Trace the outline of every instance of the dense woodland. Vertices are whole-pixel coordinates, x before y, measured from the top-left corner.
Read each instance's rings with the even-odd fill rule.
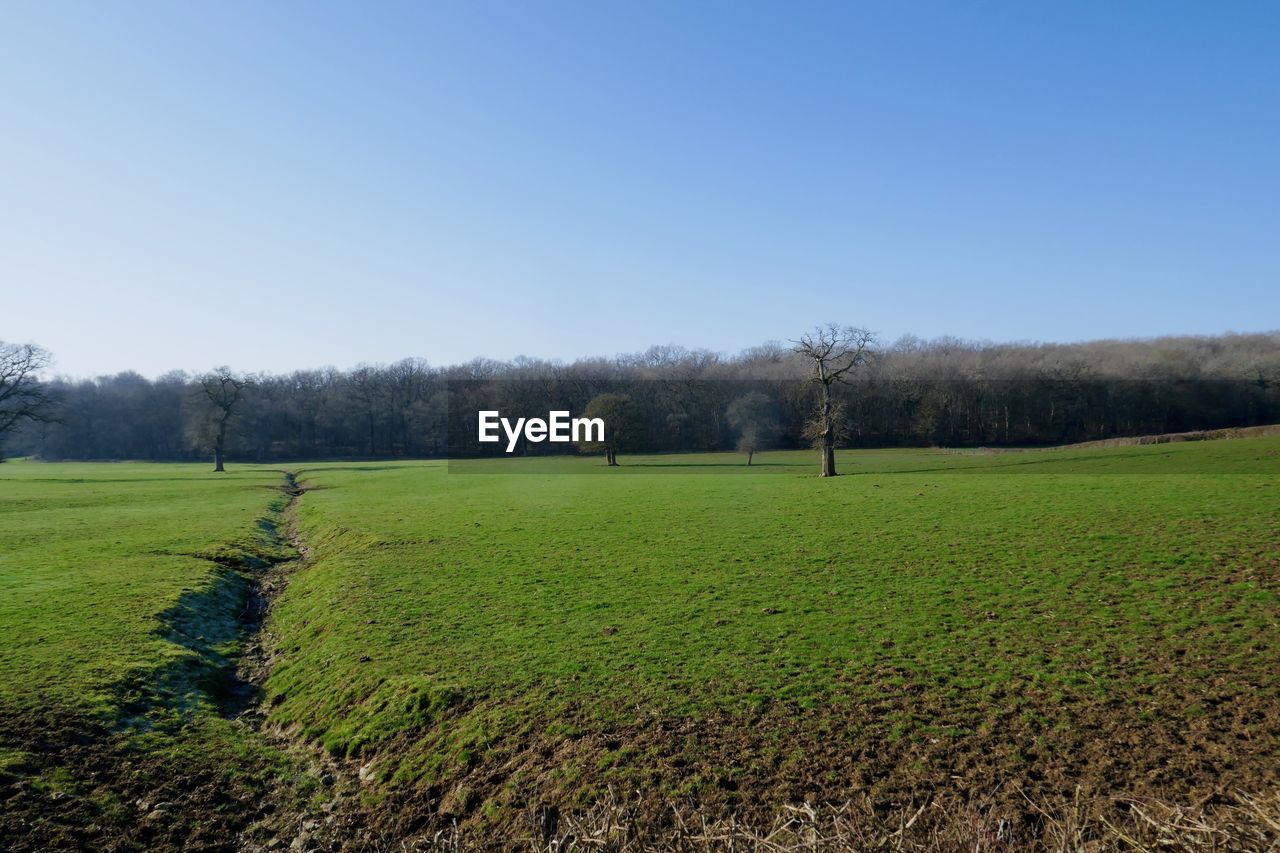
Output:
[[[476,407],[544,417],[550,402],[580,412],[602,392],[628,396],[640,428],[632,431],[623,452],[724,450],[737,446],[741,433],[725,412],[746,393],[762,393],[776,409],[776,427],[763,439],[776,448],[809,446],[805,431],[813,410],[812,366],[787,344],[769,343],[732,356],[671,346],[654,347],[642,353],[564,363],[521,358],[507,363],[483,359],[441,368],[418,359],[340,370],[331,368],[252,376],[231,422],[226,456],[255,461],[313,458],[428,457],[471,451]],[[837,391],[843,413],[840,446],[930,445],[981,446],[1052,444],[1130,435],[1280,422],[1280,333],[1103,341],[1069,345],[1001,344],[907,337],[883,347]],[[6,453],[52,459],[119,459],[174,460],[205,458],[210,454],[211,409],[197,377],[175,372],[151,380],[132,372],[89,379],[54,378],[40,383],[40,391],[55,402],[44,419],[21,421],[5,440]],[[523,446],[520,452],[564,452],[564,445]]]

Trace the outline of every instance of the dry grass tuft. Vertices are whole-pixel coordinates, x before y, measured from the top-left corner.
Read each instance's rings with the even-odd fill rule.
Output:
[[[562,814],[546,807],[531,817],[531,834],[523,840],[500,845],[505,849],[523,849],[535,853],[676,851],[682,853],[709,851],[752,851],[756,853],[791,851],[931,851],[1085,853],[1118,850],[1230,851],[1280,851],[1280,791],[1254,795],[1236,793],[1228,801],[1193,807],[1134,797],[1087,797],[1079,793],[1055,803],[1036,802],[1025,796],[1027,811],[1003,814],[994,809],[926,799],[887,811],[866,799],[835,805],[798,804],[784,807],[766,827],[729,817],[712,819],[674,803],[659,820],[646,820],[636,806],[612,792],[585,810]],[[389,849],[404,851],[462,851],[491,846],[493,840],[455,825],[431,835],[400,841]]]

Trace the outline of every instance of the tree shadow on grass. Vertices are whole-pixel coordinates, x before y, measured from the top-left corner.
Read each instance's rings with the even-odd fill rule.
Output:
[[[645,468],[731,468],[739,469],[760,468],[798,468],[811,467],[811,463],[759,462],[754,463],[749,466],[741,462],[736,463],[722,462],[691,462],[687,463],[667,462],[650,462],[628,463],[624,461],[619,463],[618,467]]]
[[[316,472],[326,473],[334,471],[373,472],[393,470],[412,470],[412,464],[402,464],[392,465],[380,465],[374,464],[364,465],[356,464],[326,465],[321,468],[311,468],[303,467],[296,470],[297,474]],[[404,463],[427,462],[437,462],[445,460],[429,459],[417,460],[408,458]]]

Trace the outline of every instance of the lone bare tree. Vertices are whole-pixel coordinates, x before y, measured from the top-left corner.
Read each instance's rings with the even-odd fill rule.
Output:
[[[52,420],[52,410],[56,402],[54,396],[38,378],[38,373],[50,364],[52,356],[45,350],[32,344],[14,344],[0,341],[0,442],[23,421],[46,422]]]
[[[873,333],[865,328],[828,324],[817,328],[792,342],[796,353],[812,361],[811,381],[819,386],[820,398],[810,429],[821,451],[821,477],[836,476],[834,452],[837,429],[841,414],[832,400],[832,386],[838,382],[848,384],[847,376],[853,371],[867,364],[873,354],[876,339]]]
[[[209,407],[211,417],[212,439],[215,457],[215,472],[224,472],[224,454],[227,434],[230,424],[241,408],[245,390],[253,384],[252,377],[235,374],[228,367],[218,367],[200,378],[200,390]]]
[[[747,454],[747,465],[751,466],[755,452],[768,446],[778,431],[778,416],[776,407],[769,397],[759,391],[752,391],[734,400],[727,408],[726,415],[729,425],[738,432],[737,449]]]

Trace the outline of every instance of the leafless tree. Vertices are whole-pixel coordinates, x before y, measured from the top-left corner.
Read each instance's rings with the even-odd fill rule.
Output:
[[[234,374],[228,367],[219,367],[200,378],[200,389],[211,411],[213,428],[213,441],[215,457],[215,472],[224,472],[224,454],[229,426],[241,407],[245,392],[253,383],[252,377]]]
[[[811,380],[819,386],[820,398],[811,426],[821,453],[821,477],[835,476],[834,446],[840,414],[833,403],[832,386],[837,383],[848,383],[847,377],[855,370],[867,364],[873,355],[876,339],[873,333],[863,328],[829,324],[816,328],[793,343],[795,352],[812,363]]]
[[[0,442],[22,422],[48,422],[52,417],[52,410],[56,402],[54,396],[38,378],[38,373],[50,364],[51,356],[46,350],[32,344],[13,344],[0,341]]]
[[[775,404],[765,394],[758,392],[751,392],[736,399],[728,406],[726,417],[730,426],[738,432],[737,449],[747,454],[747,465],[751,466],[755,452],[765,448],[773,439],[778,429],[778,418]]]

